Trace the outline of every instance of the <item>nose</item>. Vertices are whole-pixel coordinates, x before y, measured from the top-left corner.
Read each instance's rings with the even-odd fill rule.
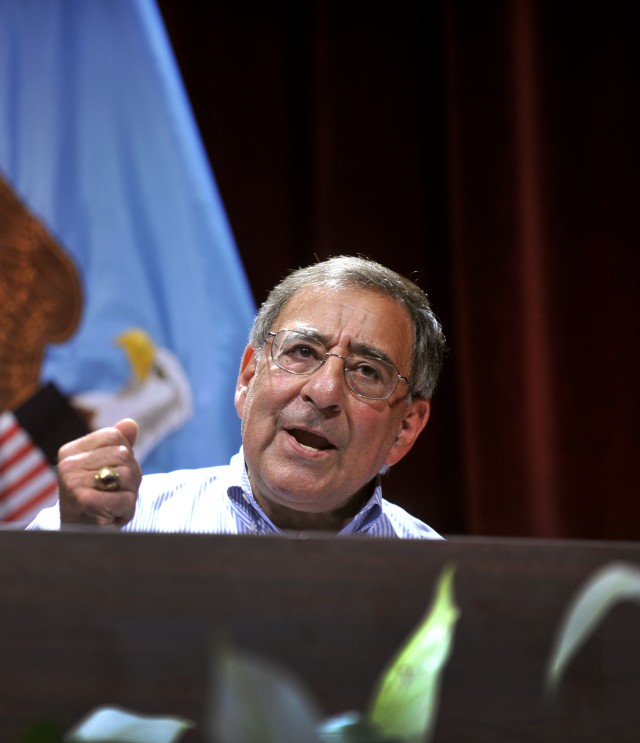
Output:
[[[323,410],[331,409],[337,412],[342,408],[346,387],[346,382],[344,374],[344,357],[334,353],[327,353],[327,357],[322,365],[315,372],[305,379],[305,383],[301,390],[302,397],[313,402],[316,407]]]

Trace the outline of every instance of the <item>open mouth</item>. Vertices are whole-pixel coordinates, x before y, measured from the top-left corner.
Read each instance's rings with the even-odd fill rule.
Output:
[[[328,439],[318,434],[308,431],[294,428],[287,431],[304,448],[314,451],[323,451],[337,449]]]

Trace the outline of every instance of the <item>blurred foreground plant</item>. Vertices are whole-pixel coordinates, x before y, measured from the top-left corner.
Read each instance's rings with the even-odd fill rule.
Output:
[[[454,601],[453,588],[454,567],[448,565],[439,577],[432,603],[420,623],[379,677],[365,713],[353,712],[323,720],[316,702],[298,679],[275,664],[238,650],[227,643],[219,644],[213,659],[214,679],[212,697],[204,738],[210,743],[425,743],[432,734],[437,711],[441,675],[451,651],[455,626],[459,613]],[[143,716],[114,707],[102,707],[95,710],[64,736],[52,738],[50,730],[33,728],[21,743],[175,743],[194,723],[180,718]]]
[[[209,717],[205,724],[204,739],[211,743],[425,743],[432,736],[437,712],[441,675],[452,648],[455,625],[459,615],[453,596],[453,567],[447,566],[439,577],[432,603],[422,620],[379,677],[365,712],[350,712],[328,719],[322,719],[318,705],[299,680],[275,664],[240,651],[227,643],[219,643],[213,657],[214,681]],[[545,691],[548,699],[554,698],[567,667],[614,606],[623,601],[640,602],[640,568],[616,561],[596,571],[578,590],[567,608],[555,638],[545,672]],[[51,724],[34,725],[18,743],[175,743],[195,723],[180,718],[143,716],[115,708],[104,707],[95,710],[65,736]]]
[[[564,673],[570,661],[598,627],[612,608],[618,603],[630,600],[640,604],[640,570],[635,566],[622,562],[614,562],[602,567],[585,582],[578,591],[569,606],[559,628],[547,666],[545,677],[545,691],[548,699],[552,700],[555,696]]]

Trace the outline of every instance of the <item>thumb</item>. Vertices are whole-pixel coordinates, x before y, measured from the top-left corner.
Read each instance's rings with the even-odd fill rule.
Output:
[[[130,418],[126,418],[117,422],[114,426],[117,429],[124,435],[132,447],[135,443],[139,431],[139,427],[136,421]]]

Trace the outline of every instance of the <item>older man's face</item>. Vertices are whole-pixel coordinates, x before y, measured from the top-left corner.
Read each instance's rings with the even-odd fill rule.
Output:
[[[429,402],[420,399],[407,403],[407,385],[401,381],[389,399],[371,400],[358,397],[346,386],[343,360],[331,356],[311,376],[298,376],[276,367],[270,356],[271,338],[258,361],[250,348],[245,352],[236,395],[236,407],[242,419],[244,452],[255,497],[268,513],[279,506],[310,514],[331,513],[343,509],[360,496],[382,466],[395,464],[408,452],[429,418]],[[413,334],[410,318],[403,307],[388,297],[365,290],[347,290],[303,289],[288,302],[271,331],[286,329],[312,331],[327,339],[325,344],[328,351],[347,357],[363,345],[381,352],[390,358],[403,376],[409,377]]]

